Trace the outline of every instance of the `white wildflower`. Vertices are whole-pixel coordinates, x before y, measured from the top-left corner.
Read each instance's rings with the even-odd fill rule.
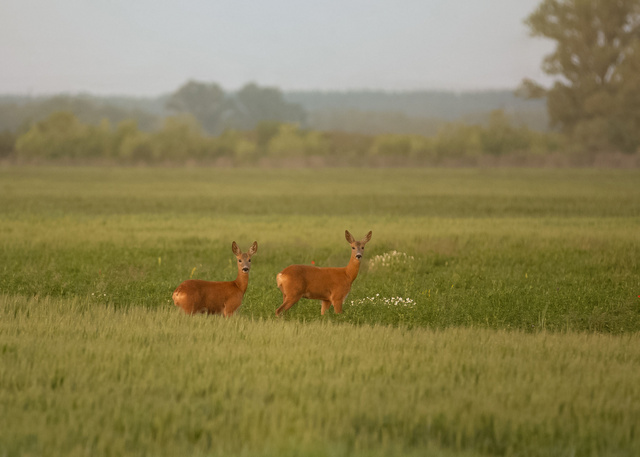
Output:
[[[414,257],[402,252],[394,251],[374,256],[369,262],[369,269],[374,270],[378,268],[387,267],[392,267],[410,264],[414,261]]]
[[[415,308],[416,304],[414,300],[408,297],[402,297],[398,296],[390,297],[380,297],[380,294],[376,294],[375,296],[370,297],[366,297],[359,299],[355,300],[351,300],[351,306],[359,306],[363,305],[372,306],[396,307],[401,306],[409,308]]]

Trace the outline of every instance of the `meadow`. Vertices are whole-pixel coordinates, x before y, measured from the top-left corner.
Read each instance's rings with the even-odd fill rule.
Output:
[[[640,451],[640,344],[640,173],[636,170],[433,169],[331,169],[311,170],[9,167],[0,169],[0,429],[0,455],[637,455]],[[343,230],[348,229],[358,239],[373,230],[362,267],[341,314],[320,315],[320,303],[303,299],[278,320],[274,314],[283,299],[275,286],[275,274],[290,263],[344,266],[350,254]],[[232,280],[236,271],[230,243],[235,240],[243,250],[258,241],[248,289],[237,315],[228,320],[215,316],[183,316],[170,301],[172,290],[184,279]]]

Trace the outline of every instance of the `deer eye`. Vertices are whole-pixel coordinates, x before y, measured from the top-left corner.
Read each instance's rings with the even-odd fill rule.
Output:
[[[238,262],[240,263],[243,261],[240,259],[238,259]]]
[[[352,250],[355,250],[355,247],[352,247]]]
[[[248,262],[251,262],[251,259],[249,259]]]

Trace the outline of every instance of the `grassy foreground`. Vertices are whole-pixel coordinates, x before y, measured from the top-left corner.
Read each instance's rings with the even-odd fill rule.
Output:
[[[639,171],[565,170],[270,170],[42,168],[0,168],[0,456],[111,455],[279,455],[357,456],[418,455],[449,456],[504,455],[631,456],[640,454],[640,187]],[[275,274],[290,263],[343,266],[349,257],[344,229],[361,238],[370,229],[374,234],[342,315],[321,315],[318,302],[303,300],[278,321],[273,314],[282,298],[275,286]],[[171,292],[184,279],[232,280],[236,272],[230,245],[235,239],[243,250],[258,240],[248,289],[237,317],[183,316],[170,302]]]
[[[340,456],[363,455],[639,455],[640,387],[640,340],[639,335],[538,334],[465,328],[441,330],[395,328],[387,326],[351,326],[325,322],[306,323],[233,317],[184,316],[167,307],[160,308],[95,306],[80,300],[45,299],[29,300],[0,297],[0,348],[3,368],[0,372],[0,455],[66,456],[95,455],[333,455]]]

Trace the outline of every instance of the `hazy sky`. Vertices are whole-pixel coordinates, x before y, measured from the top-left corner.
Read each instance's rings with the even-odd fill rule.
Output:
[[[287,89],[382,89],[389,90],[444,89],[464,90],[471,89],[515,88],[524,76],[544,81],[540,68],[542,57],[553,49],[552,42],[530,37],[523,21],[542,0],[314,0],[268,0],[262,1],[226,0],[0,0],[0,93],[39,94],[87,92],[104,95],[158,95],[173,91],[189,79],[218,83],[225,89],[236,90],[249,81]]]

